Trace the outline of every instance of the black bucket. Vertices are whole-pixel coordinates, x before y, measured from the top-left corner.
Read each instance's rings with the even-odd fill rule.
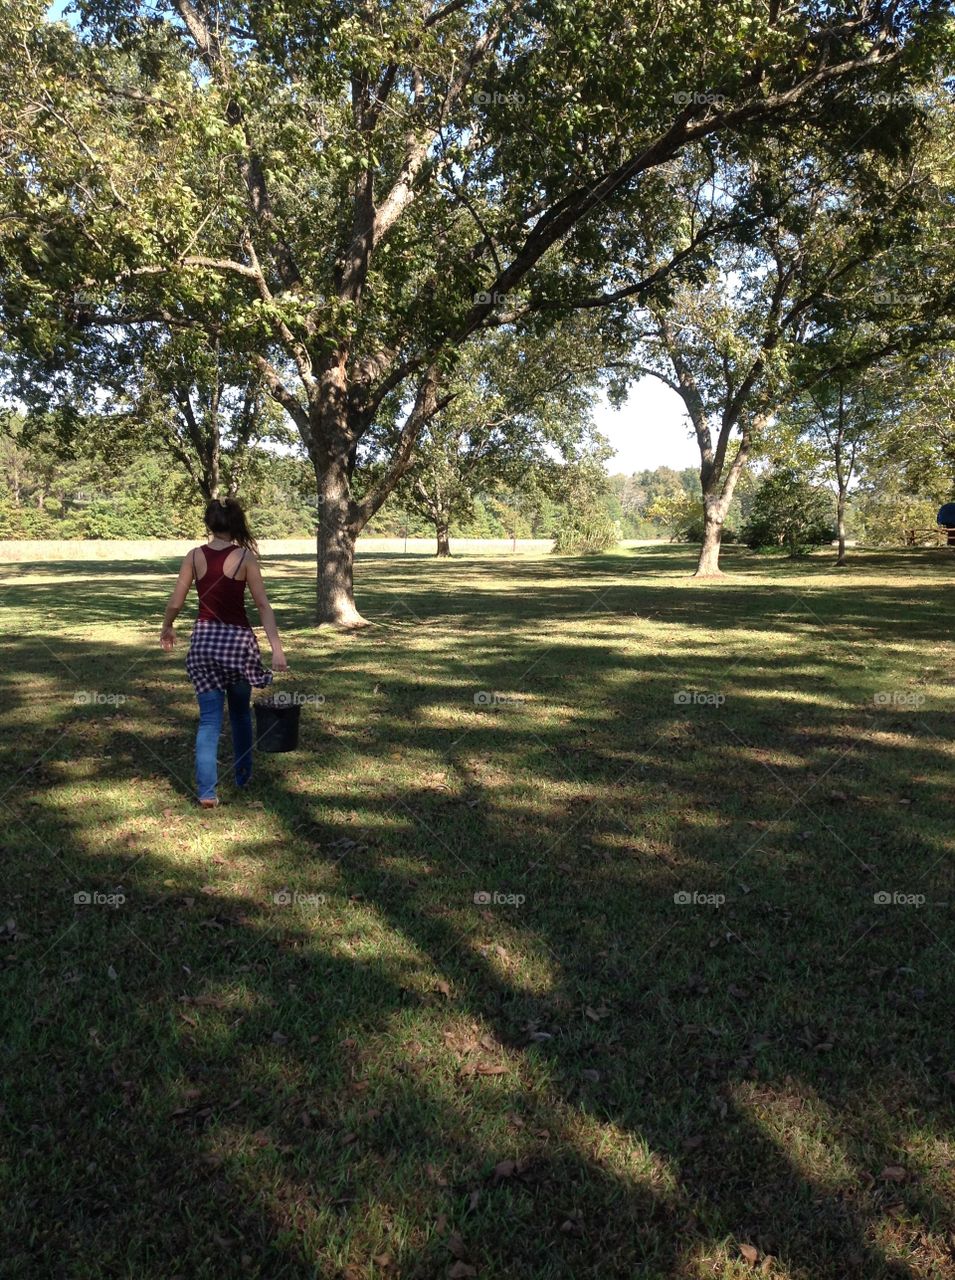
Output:
[[[256,722],[256,746],[261,752],[276,753],[292,751],[297,748],[298,742],[301,706],[295,702],[285,700],[289,695],[278,694],[264,699],[258,700],[254,703]]]

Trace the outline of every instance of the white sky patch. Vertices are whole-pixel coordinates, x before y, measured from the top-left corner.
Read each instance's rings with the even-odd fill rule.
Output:
[[[648,377],[632,386],[625,404],[618,410],[611,409],[603,395],[593,411],[597,430],[607,437],[616,452],[606,465],[610,472],[627,474],[666,465],[678,470],[691,466],[698,469],[700,464],[698,448],[680,397],[657,379]]]

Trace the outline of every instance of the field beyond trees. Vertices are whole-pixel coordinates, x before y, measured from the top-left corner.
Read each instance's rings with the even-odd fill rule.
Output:
[[[280,686],[307,695],[298,752],[258,759],[250,795],[231,788],[224,735],[222,808],[197,812],[192,791],[195,700],[183,668],[190,619],[182,618],[174,654],[160,651],[157,631],[176,563],[67,561],[3,566],[3,757],[5,1102],[4,1276],[463,1279],[783,1277],[787,1280],[934,1279],[955,1274],[955,1048],[952,1033],[952,557],[946,549],[856,554],[837,572],[829,550],[795,561],[725,549],[725,580],[691,580],[692,549],[656,545],[586,559],[359,556],[355,590],[373,626],[352,634],[314,630],[313,560],[286,558],[263,566],[292,667]]]

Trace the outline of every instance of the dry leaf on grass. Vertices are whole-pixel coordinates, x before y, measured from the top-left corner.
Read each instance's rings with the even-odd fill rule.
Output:
[[[585,1006],[584,1011],[585,1016],[595,1022],[599,1022],[603,1018],[608,1016],[608,1011],[604,1009],[597,1010],[590,1006]]]
[[[527,1158],[515,1160],[507,1159],[498,1162],[494,1168],[492,1177],[494,1182],[504,1181],[513,1177],[520,1177],[530,1168],[530,1162]]]
[[[454,1231],[446,1243],[446,1247],[453,1256],[458,1259],[464,1259],[468,1252],[462,1237],[459,1232]]]

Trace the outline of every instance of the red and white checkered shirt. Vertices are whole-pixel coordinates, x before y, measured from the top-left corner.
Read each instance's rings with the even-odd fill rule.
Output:
[[[244,680],[254,687],[265,687],[273,681],[273,672],[263,666],[257,639],[253,629],[209,619],[196,619],[185,664],[197,694],[217,689],[224,689],[238,681]]]

